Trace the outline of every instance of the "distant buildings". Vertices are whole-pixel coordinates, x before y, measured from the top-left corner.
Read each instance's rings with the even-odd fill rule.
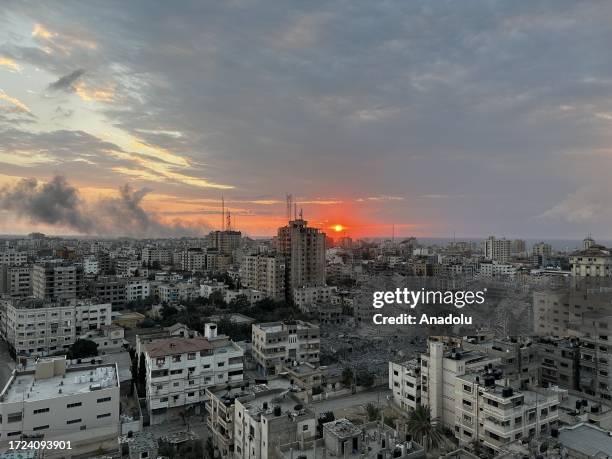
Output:
[[[26,297],[32,295],[32,267],[27,265],[6,265],[0,264],[0,294],[6,294],[13,297]]]
[[[485,259],[495,261],[501,263],[507,263],[510,261],[511,245],[511,241],[504,239],[497,239],[493,236],[490,236],[485,242]]]

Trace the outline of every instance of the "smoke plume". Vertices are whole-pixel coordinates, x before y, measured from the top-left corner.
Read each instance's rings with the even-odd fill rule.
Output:
[[[157,216],[146,211],[142,206],[142,200],[151,190],[146,188],[134,189],[128,184],[121,186],[117,197],[102,198],[94,203],[87,203],[81,198],[77,189],[68,183],[64,177],[56,176],[48,182],[42,184],[34,178],[24,178],[14,185],[0,189],[0,209],[9,211],[35,224],[55,225],[69,228],[82,234],[106,236],[146,238],[163,237],[201,236],[211,228],[205,223],[192,226],[177,222],[170,224],[160,222]]]

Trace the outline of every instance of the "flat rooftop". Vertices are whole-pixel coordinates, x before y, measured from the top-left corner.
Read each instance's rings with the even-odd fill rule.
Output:
[[[59,375],[36,380],[34,371],[27,371],[17,374],[10,379],[3,393],[3,403],[12,403],[26,401],[36,401],[59,397],[86,393],[118,386],[116,364],[85,368],[67,368],[65,375]]]
[[[612,451],[612,437],[609,436],[607,431],[598,428],[589,424],[579,424],[572,427],[564,427],[559,430],[559,441],[566,447],[574,451],[579,452],[589,457],[607,457]]]
[[[214,348],[206,338],[194,338],[172,337],[173,338],[162,339],[154,341],[145,345],[145,349],[149,356],[153,358],[186,353],[204,351],[209,351]]]
[[[345,418],[340,419],[323,424],[324,430],[333,433],[336,437],[343,438],[350,438],[361,434],[362,429],[356,426],[350,421]]]
[[[263,330],[270,333],[279,332],[285,331],[288,327],[294,327],[298,330],[306,330],[315,328],[319,328],[317,326],[307,322],[299,321],[292,321],[291,323],[281,322],[273,322],[256,324],[256,326]]]

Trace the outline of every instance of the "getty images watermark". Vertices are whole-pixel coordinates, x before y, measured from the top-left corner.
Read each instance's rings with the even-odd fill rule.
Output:
[[[398,288],[393,291],[374,291],[372,306],[378,310],[386,305],[396,305],[413,309],[420,305],[451,305],[459,309],[471,305],[484,303],[487,289],[475,291],[435,291],[423,289],[417,290],[412,290],[405,288]],[[398,315],[386,316],[381,313],[373,314],[372,320],[375,325],[472,325],[472,319],[471,315],[461,314],[433,315],[425,313],[419,315],[415,314],[402,313]]]

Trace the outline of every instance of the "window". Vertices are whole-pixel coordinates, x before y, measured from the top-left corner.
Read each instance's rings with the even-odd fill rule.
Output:
[[[8,437],[21,435],[21,431],[15,431],[13,432],[9,432],[7,435]]]
[[[195,360],[196,356],[196,354],[194,353],[188,353],[188,360]]]
[[[111,415],[111,413],[106,413],[98,415],[97,414],[97,419],[101,419],[103,418],[110,417]]]
[[[8,414],[7,418],[7,422],[9,423],[20,422],[22,419],[22,413],[20,412],[16,412],[18,413],[12,413]]]
[[[82,403],[80,402],[77,402],[69,404],[68,403],[67,408],[72,408],[82,406]]]
[[[33,431],[36,431],[45,430],[49,428],[49,425],[44,425],[42,426],[38,426],[33,428]]]
[[[71,424],[80,423],[81,421],[81,419],[79,418],[77,419],[69,420],[65,423],[69,425]]]
[[[39,414],[48,412],[51,410],[48,408],[40,408],[42,409],[37,409],[33,410],[33,414]]]

